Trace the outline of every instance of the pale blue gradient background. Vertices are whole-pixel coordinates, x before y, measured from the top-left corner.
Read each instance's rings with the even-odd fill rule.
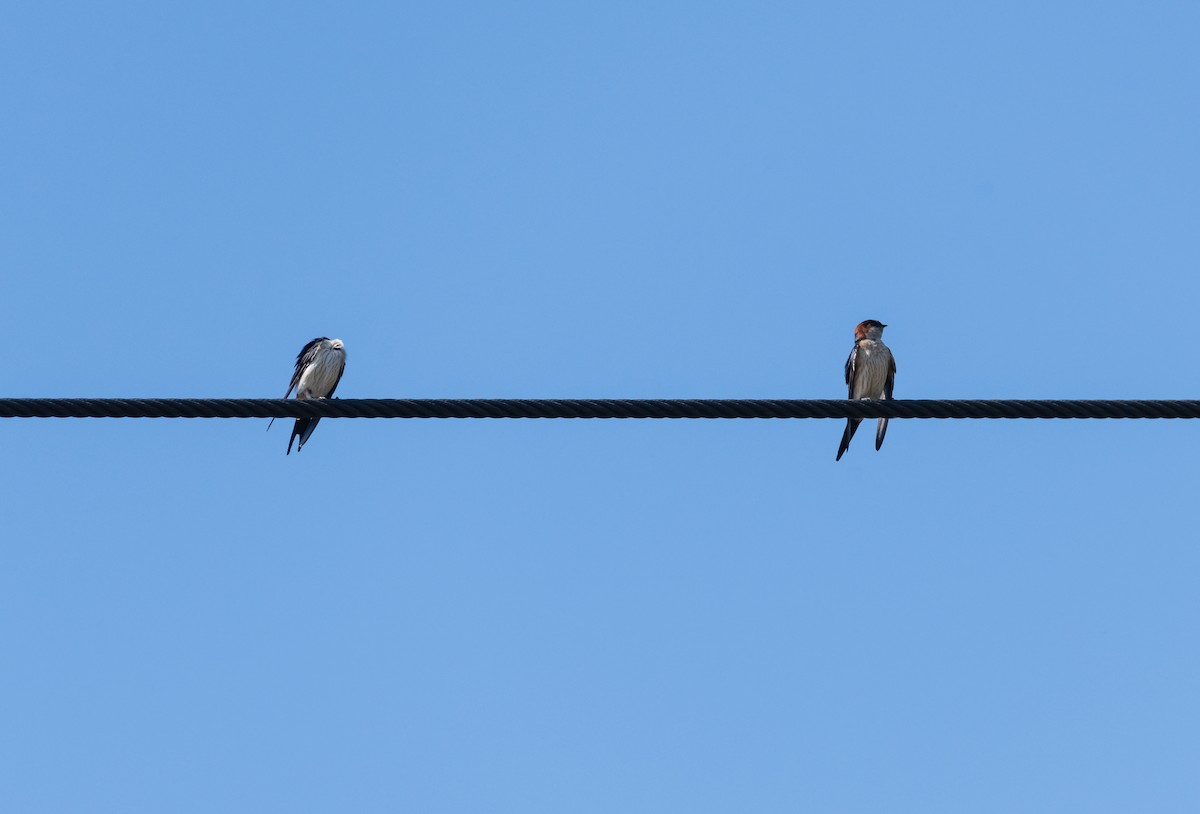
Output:
[[[841,422],[324,421],[303,453],[284,457],[289,426],[218,420],[0,420],[0,803],[6,811],[838,812],[1200,811],[1197,422],[895,421],[880,454],[866,432],[835,466]],[[280,397],[299,347],[317,334],[344,338],[350,355],[341,397],[842,397],[842,367],[858,320],[887,321],[900,398],[1196,398],[1193,328],[1200,291],[1200,10],[1190,3],[973,3],[117,4],[12,2],[0,7],[0,306],[4,396]]]

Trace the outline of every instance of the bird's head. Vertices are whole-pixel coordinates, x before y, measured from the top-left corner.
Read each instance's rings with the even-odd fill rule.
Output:
[[[855,329],[855,337],[856,341],[864,339],[877,340],[881,340],[883,329],[888,326],[874,319],[861,322]]]
[[[330,340],[328,346],[330,349],[344,352],[344,342],[340,339],[334,339]]]

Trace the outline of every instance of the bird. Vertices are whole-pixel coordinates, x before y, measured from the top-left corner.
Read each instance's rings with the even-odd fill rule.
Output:
[[[346,356],[343,340],[318,337],[307,343],[296,357],[295,369],[287,391],[282,398],[286,399],[295,390],[297,399],[322,399],[331,398],[344,372]],[[293,442],[299,437],[298,453],[311,435],[320,419],[316,417],[296,419],[286,454],[290,455]]]
[[[852,400],[869,399],[892,399],[896,367],[894,358],[890,350],[882,341],[882,332],[886,325],[876,320],[865,320],[855,327],[855,344],[845,364],[845,379],[848,386],[848,398]],[[836,461],[840,459],[846,451],[862,419],[849,418],[837,453]],[[886,433],[888,418],[879,418],[876,435],[876,450],[880,449]]]

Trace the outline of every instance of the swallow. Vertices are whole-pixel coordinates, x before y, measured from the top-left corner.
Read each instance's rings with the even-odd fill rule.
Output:
[[[294,372],[284,399],[295,390],[297,399],[322,399],[331,398],[344,372],[346,356],[343,340],[318,337],[305,345],[297,356]],[[287,450],[289,455],[294,441],[299,437],[298,453],[311,435],[320,419],[315,417],[296,419]]]
[[[845,364],[845,379],[848,386],[848,398],[852,400],[869,399],[892,399],[896,367],[894,358],[890,350],[882,341],[882,332],[887,326],[876,320],[866,320],[855,327],[855,344]],[[862,419],[849,418],[837,454],[836,461],[840,459],[846,451]],[[886,433],[888,418],[880,418],[877,425],[876,450],[880,449]]]

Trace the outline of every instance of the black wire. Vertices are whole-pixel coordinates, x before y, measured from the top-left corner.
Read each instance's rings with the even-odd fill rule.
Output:
[[[1043,418],[1200,418],[1200,400],[860,400],[668,399],[348,399],[317,400],[247,399],[94,399],[0,398],[0,417],[128,418],[133,417],[225,418],[697,418]]]

